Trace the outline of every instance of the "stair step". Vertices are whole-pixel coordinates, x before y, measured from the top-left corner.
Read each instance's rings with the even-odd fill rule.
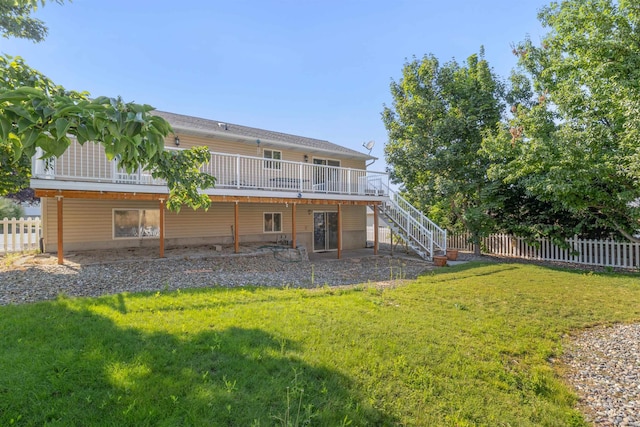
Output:
[[[431,252],[435,249],[434,246],[439,247],[432,239],[425,245],[423,241],[429,233],[433,233],[432,228],[443,231],[416,209],[411,206],[408,202],[398,195],[397,198],[401,200],[403,204],[409,207],[411,213],[407,211],[396,202],[396,195],[389,189],[390,200],[382,205],[378,206],[378,210],[382,215],[385,221],[389,226],[393,233],[400,236],[412,250],[422,258],[426,260],[431,260],[432,256]],[[425,230],[418,235],[413,236],[409,233],[397,223],[395,218],[399,218],[407,228],[410,224],[412,229]]]

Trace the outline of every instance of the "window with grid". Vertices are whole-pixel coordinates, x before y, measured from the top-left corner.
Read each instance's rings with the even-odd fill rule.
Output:
[[[263,154],[263,158],[271,160],[264,160],[264,168],[269,169],[281,169],[282,166],[280,160],[282,160],[282,151],[264,149]]]
[[[282,214],[279,212],[264,212],[264,233],[271,233],[282,232]]]

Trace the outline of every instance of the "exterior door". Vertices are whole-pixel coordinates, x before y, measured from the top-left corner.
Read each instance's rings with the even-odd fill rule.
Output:
[[[338,216],[337,212],[314,212],[314,230],[313,251],[316,252],[337,250],[338,246]]]

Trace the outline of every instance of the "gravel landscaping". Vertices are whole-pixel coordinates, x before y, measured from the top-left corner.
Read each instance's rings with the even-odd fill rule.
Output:
[[[104,295],[127,292],[183,289],[197,287],[232,287],[241,286],[298,287],[303,288],[381,282],[387,285],[407,279],[413,279],[432,268],[432,264],[415,257],[391,256],[386,255],[354,257],[335,259],[335,253],[310,261],[305,252],[274,250],[267,248],[257,251],[246,249],[244,253],[236,254],[206,252],[202,250],[173,250],[165,259],[151,258],[142,250],[129,257],[126,251],[100,251],[66,256],[64,265],[56,265],[57,257],[46,255],[33,255],[15,260],[0,273],[0,305],[25,303],[54,299],[61,294],[72,297]]]
[[[562,359],[567,369],[565,377],[580,397],[580,407],[590,421],[599,426],[613,426],[640,427],[640,324],[593,328],[582,332],[571,340]]]

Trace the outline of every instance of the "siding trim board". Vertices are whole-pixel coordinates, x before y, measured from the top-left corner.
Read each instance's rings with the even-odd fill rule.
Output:
[[[140,199],[144,197],[139,195],[154,195],[146,198],[146,200],[155,200],[160,197],[167,199],[169,192],[168,187],[160,186],[132,184],[115,184],[96,182],[86,183],[70,181],[38,179],[31,179],[31,187],[42,197],[53,197],[61,192],[78,192],[104,194],[120,194],[119,199]],[[204,191],[211,199],[235,197],[239,200],[248,197],[274,198],[292,200],[333,200],[340,201],[344,204],[351,200],[368,203],[388,201],[388,197],[380,195],[353,195],[346,196],[340,194],[286,191],[272,191],[252,190],[245,188],[215,188]],[[239,191],[244,196],[238,196]],[[93,199],[94,196],[87,196]]]
[[[321,199],[311,198],[295,198],[275,197],[253,196],[222,195],[214,196],[210,196],[212,202],[256,203],[276,203],[283,204],[287,203],[306,204],[339,205],[337,204],[348,205],[375,206],[382,204],[382,201],[362,200]],[[116,192],[71,190],[52,190],[36,189],[35,192],[36,197],[44,198],[49,197],[59,197],[79,199],[125,200],[154,201],[167,199],[167,194],[159,193],[138,193]]]

